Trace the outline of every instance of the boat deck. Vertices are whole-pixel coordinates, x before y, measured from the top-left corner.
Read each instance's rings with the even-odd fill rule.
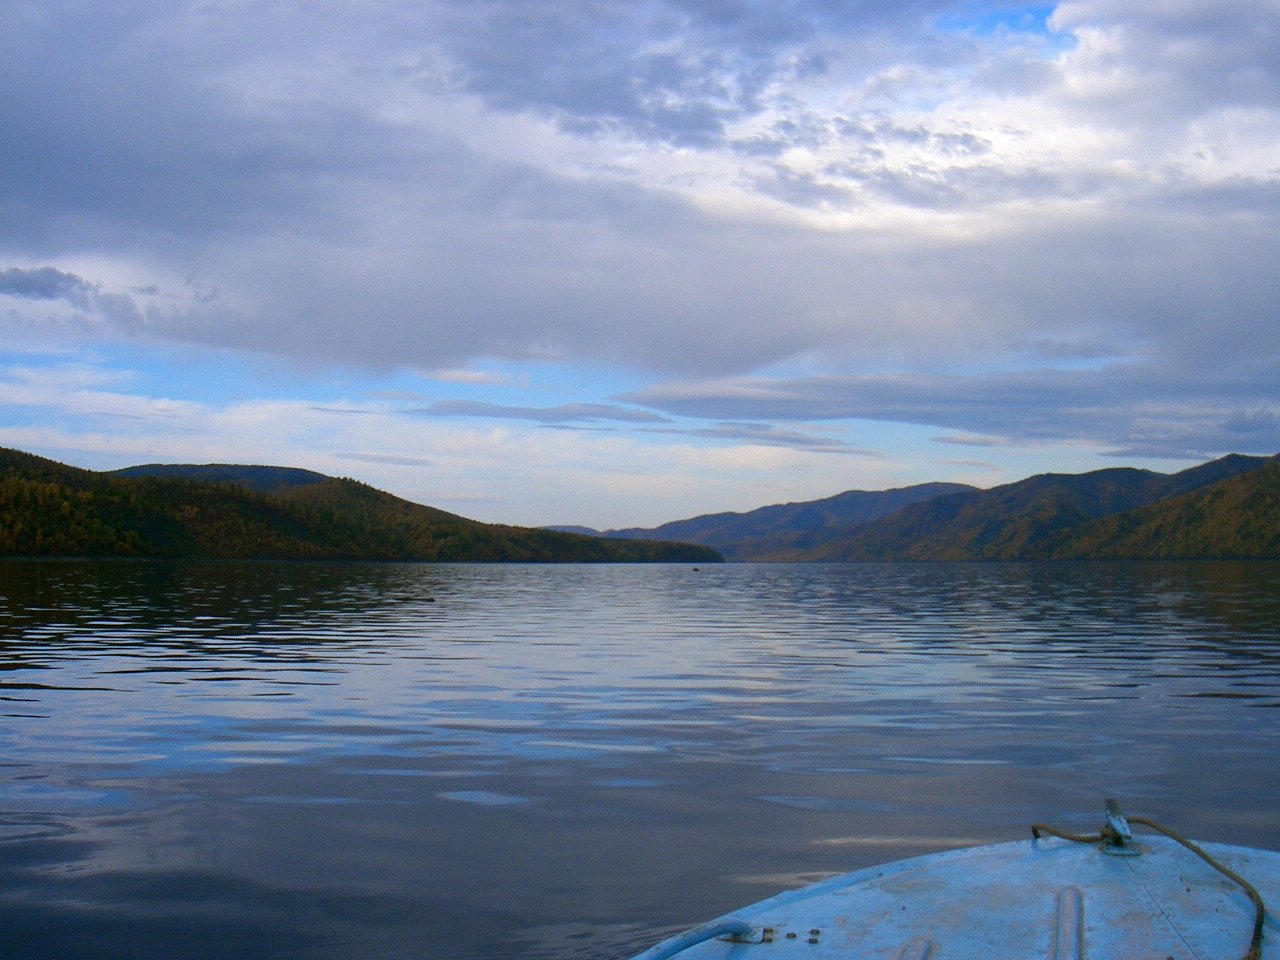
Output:
[[[1143,835],[1131,844],[1137,855],[1118,856],[1104,852],[1100,846],[1047,838],[950,851],[865,869],[762,901],[667,941],[639,955],[635,960],[836,960],[1126,960],[1241,960],[1251,941],[1255,909],[1243,889],[1171,839]],[[1252,883],[1269,904],[1280,904],[1280,853],[1203,842],[1202,849]],[[1264,929],[1262,960],[1280,960],[1280,924],[1268,914]]]

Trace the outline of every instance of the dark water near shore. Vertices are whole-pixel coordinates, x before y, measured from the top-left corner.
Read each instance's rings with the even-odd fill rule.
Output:
[[[723,566],[478,566],[0,562],[0,958],[603,958],[623,958],[679,927],[830,873],[959,844],[1022,838],[1034,819],[1094,829],[1104,795],[1201,838],[1280,848],[1280,564]]]

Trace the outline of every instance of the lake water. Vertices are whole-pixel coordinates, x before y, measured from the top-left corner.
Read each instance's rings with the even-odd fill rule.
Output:
[[[1103,796],[1201,838],[1280,849],[1280,564],[708,566],[549,566],[0,562],[0,957],[25,958],[516,958],[624,958],[675,930],[788,887],[872,863],[972,843],[1022,838],[1036,819],[1088,831],[1098,827]]]

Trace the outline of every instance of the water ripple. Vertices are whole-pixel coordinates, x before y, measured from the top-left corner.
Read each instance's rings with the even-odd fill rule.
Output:
[[[1135,807],[1211,839],[1280,847],[1280,786],[1272,775],[1280,732],[1280,564],[723,566],[547,566],[0,562],[0,929],[56,929],[62,939],[39,956],[128,956],[128,935],[168,956],[254,943],[254,956],[393,958],[407,945],[440,944],[457,960],[626,955],[667,929],[732,908],[750,883],[763,894],[796,881],[970,838],[1014,838],[1034,819],[1064,820],[1117,791]],[[190,890],[177,922],[164,888]]]

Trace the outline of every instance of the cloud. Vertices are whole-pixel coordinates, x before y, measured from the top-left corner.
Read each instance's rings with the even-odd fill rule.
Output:
[[[669,419],[651,411],[595,403],[577,403],[546,407],[514,406],[467,400],[442,400],[425,407],[413,408],[403,411],[409,414],[432,417],[468,417],[528,421],[548,425],[609,422],[632,424],[667,423]]]
[[[431,467],[436,466],[437,462],[429,458],[394,455],[388,455],[353,453],[336,453],[335,456],[339,459],[369,464],[410,467]]]
[[[1273,112],[1280,96],[1280,67],[1273,52],[1280,33],[1280,12],[1274,4],[1240,0],[1215,0],[1199,3],[1187,0],[1151,4],[1132,0],[1071,0],[1059,4],[1049,21],[1056,29],[1075,32],[1081,44],[1067,65],[1068,95],[1091,113],[1103,109],[1126,118],[1148,122],[1215,112],[1224,109],[1259,108]]]
[[[200,407],[188,401],[161,397],[149,397],[107,387],[118,387],[132,378],[117,372],[105,371],[79,365],[62,365],[51,367],[21,367],[0,368],[0,404],[9,409],[12,418],[14,410],[31,409],[42,410],[65,416],[90,417],[104,429],[126,429],[128,421],[162,431],[170,424],[185,421]]]
[[[954,4],[943,2],[905,2],[850,5],[813,2],[778,4],[655,2],[605,6],[572,0],[541,3],[536,17],[518,0],[486,4],[478,16],[474,4],[446,3],[454,29],[442,32],[440,50],[453,66],[449,77],[499,110],[542,112],[575,133],[600,136],[618,132],[642,140],[698,149],[723,143],[730,123],[764,113],[779,87],[826,73],[829,53],[840,48],[866,62],[881,62],[895,39]]]
[[[681,429],[661,429],[657,432],[745,444],[787,448],[802,451],[840,454],[875,459],[885,459],[885,455],[881,452],[855,447],[836,437],[823,435],[817,432],[783,429],[771,424],[758,423],[720,422],[707,427],[692,427]]]
[[[932,438],[934,442],[961,446],[982,447],[997,447],[1009,444],[1006,439],[998,437],[967,434],[952,434],[950,435],[940,435]]]
[[[947,464],[994,474],[998,474],[1001,468],[989,462],[972,460],[956,459],[947,459],[942,462]]]
[[[444,383],[454,383],[474,385],[513,386],[517,385],[513,377],[504,373],[493,371],[459,369],[434,371],[430,374],[431,379]]]
[[[136,376],[130,371],[111,369],[89,363],[58,362],[39,365],[15,364],[0,368],[0,384],[15,388],[32,390],[30,396],[38,398],[38,402],[43,403],[50,394],[56,391],[64,393],[125,384],[133,380]],[[20,393],[14,398],[21,400],[27,396]]]
[[[82,0],[56,5],[16,0],[0,37],[0,332],[11,341],[51,327],[62,336],[189,344],[280,356],[302,363],[445,371],[546,358],[652,378],[656,408],[675,414],[674,380],[714,384],[697,408],[714,424],[759,423],[779,443],[796,412],[927,425],[967,434],[1088,442],[1119,451],[1216,451],[1221,443],[1266,444],[1280,348],[1274,336],[1280,254],[1280,7],[1243,0],[1071,0],[1052,9],[933,0],[764,4],[653,0],[609,5],[578,0],[400,3],[388,0],[260,7],[141,0],[118,9]],[[655,413],[602,403],[588,391],[560,405],[439,401],[422,414],[569,426],[662,423]]]
[[[1111,456],[1193,460],[1209,458],[1229,451],[1264,454],[1280,451],[1280,407],[1270,386],[1280,369],[1258,379],[1203,379],[1199,372],[1176,375],[1164,369],[1114,366],[1090,370],[1043,370],[975,376],[905,374],[853,377],[764,378],[750,377],[660,385],[628,395],[623,399],[684,417],[740,417],[769,422],[811,422],[857,420],[941,427],[965,432],[936,439],[948,443],[991,446],[1063,442],[1096,444]]]
[[[7,297],[23,303],[21,307],[11,307],[8,313],[11,324],[14,317],[19,327],[71,326],[86,331],[103,329],[136,334],[148,323],[163,325],[166,321],[163,310],[153,307],[143,310],[133,295],[105,290],[102,284],[91,282],[75,274],[49,266],[34,268],[0,267],[0,303]],[[0,315],[0,329],[5,323]]]
[[[435,418],[477,418],[503,421],[528,422],[561,429],[596,430],[627,426],[641,429],[646,436],[660,435],[756,446],[781,447],[795,450],[882,458],[884,454],[855,447],[825,431],[785,429],[766,423],[723,422],[710,424],[676,424],[671,418],[647,409],[603,403],[578,403],[544,407],[516,406],[469,400],[441,400],[428,406],[403,410],[405,414]]]
[[[94,291],[93,286],[75,275],[49,267],[26,269],[16,268],[0,268],[0,295],[36,300],[65,300],[72,303],[83,303]]]

